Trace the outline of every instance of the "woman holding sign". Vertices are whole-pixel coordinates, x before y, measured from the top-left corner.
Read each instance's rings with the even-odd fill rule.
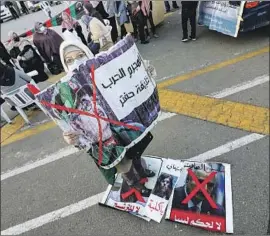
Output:
[[[141,157],[143,152],[151,142],[153,137],[150,131],[155,124],[160,110],[156,85],[147,73],[147,69],[139,59],[140,55],[131,35],[128,35],[110,50],[95,57],[77,43],[69,45],[64,42],[61,46],[61,59],[64,65],[66,71],[73,71],[57,83],[36,95],[36,97],[46,108],[51,117],[61,128],[64,132],[63,135],[66,142],[81,149],[85,149],[104,176],[107,182],[112,185],[115,183],[117,173],[122,173],[124,181],[129,188],[135,188],[140,192],[142,196],[149,196],[151,191],[145,187],[145,178],[149,178],[155,176],[154,172],[147,169],[149,167],[143,166]],[[120,108],[120,112],[109,103],[114,99],[119,104],[119,97],[122,92],[127,92],[131,88],[138,96],[131,101],[125,103],[125,108]],[[101,91],[101,87],[109,81],[111,75],[115,75],[115,81],[119,87],[119,95],[110,96],[109,93],[110,88],[106,91],[110,98],[105,98],[105,94]],[[121,57],[125,65],[118,69],[114,64],[119,64],[115,59]],[[131,80],[128,72],[132,65],[137,72],[132,74]],[[147,79],[147,85],[142,83]],[[133,85],[129,86],[132,79]],[[113,70],[108,69],[107,67],[113,68]],[[126,85],[126,80],[130,82]]]

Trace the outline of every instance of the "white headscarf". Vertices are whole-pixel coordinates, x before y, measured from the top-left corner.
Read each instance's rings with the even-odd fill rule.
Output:
[[[94,56],[93,54],[88,47],[84,45],[81,41],[75,39],[75,40],[64,41],[61,45],[60,48],[60,56],[62,64],[64,68],[65,72],[69,72],[69,69],[65,62],[64,53],[65,53],[65,49],[70,46],[74,46],[78,48],[83,51],[86,55],[88,59],[94,58]]]

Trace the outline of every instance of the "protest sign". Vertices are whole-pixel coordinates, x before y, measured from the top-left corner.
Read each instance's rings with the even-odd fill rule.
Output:
[[[172,194],[174,190],[174,188],[179,179],[181,171],[182,171],[182,163],[179,159],[178,161],[170,159],[167,159],[163,161],[162,169],[158,178],[155,186],[152,193],[149,198],[145,208],[147,217],[159,223],[162,219],[166,211],[167,205]]]
[[[215,30],[224,34],[232,36],[237,38],[239,30],[245,1],[242,1],[240,5],[232,4],[228,1],[202,1],[199,5],[199,11],[198,24],[207,26],[211,30]]]
[[[110,169],[119,163],[124,156],[127,149],[133,146],[145,137],[157,122],[160,109],[158,94],[155,82],[148,73],[131,35],[129,35],[120,41],[108,51],[99,54],[94,58],[88,60],[77,69],[70,73],[60,81],[37,94],[36,97],[48,114],[59,126],[64,131],[78,132],[80,136],[77,147],[89,150],[91,148],[90,155],[94,157],[100,166],[105,169]]]
[[[174,191],[173,195],[167,209],[166,218],[172,221],[202,228],[211,231],[233,233],[233,218],[232,201],[231,180],[230,165],[221,163],[204,163],[187,161],[183,161],[184,167]]]
[[[151,219],[147,217],[145,207],[148,201],[150,194],[148,196],[142,195],[142,193],[134,188],[129,187],[127,183],[123,179],[119,174],[114,185],[115,186],[109,186],[100,204],[117,209],[118,210],[125,211],[129,213],[144,219],[148,221]],[[142,158],[142,163],[144,167],[154,172],[155,176],[151,178],[142,179],[142,183],[148,190],[153,190],[155,186],[161,169],[163,165],[164,159],[156,157],[147,156]]]
[[[97,87],[102,95],[108,103],[114,112],[117,118],[120,120],[124,118],[128,115],[140,104],[146,101],[151,95],[154,91],[156,85],[151,80],[147,72],[140,54],[135,44],[125,53],[99,68],[95,71],[96,83]]]

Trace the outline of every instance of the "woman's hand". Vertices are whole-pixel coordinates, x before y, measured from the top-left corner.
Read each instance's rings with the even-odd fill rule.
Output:
[[[77,132],[64,132],[63,135],[64,140],[70,145],[74,145],[78,144],[79,138],[79,133]]]

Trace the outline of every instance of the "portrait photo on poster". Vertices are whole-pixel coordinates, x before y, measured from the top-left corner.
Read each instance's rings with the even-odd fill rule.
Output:
[[[231,189],[226,188],[227,180],[230,181],[230,177],[226,176],[226,171],[228,171],[228,166],[221,163],[202,163],[198,162],[184,161],[184,170],[181,174],[180,178],[175,188],[167,211],[166,218],[173,221],[200,227],[209,230],[223,232],[227,232],[226,217],[232,217],[231,210],[227,213],[226,209],[232,209],[232,201],[227,202],[226,199],[231,196]]]

